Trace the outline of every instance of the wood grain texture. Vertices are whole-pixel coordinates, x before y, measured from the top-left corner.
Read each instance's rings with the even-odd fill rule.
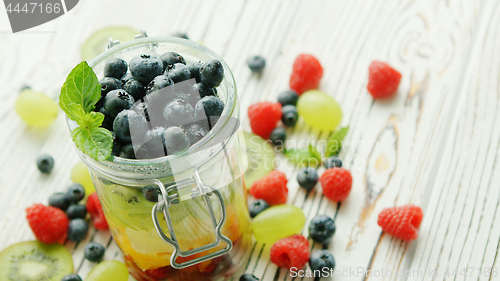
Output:
[[[500,167],[497,162],[500,137],[499,85],[500,49],[499,35],[500,7],[495,0],[428,1],[424,0],[380,1],[347,0],[284,1],[246,0],[132,1],[124,9],[115,9],[122,1],[82,1],[68,15],[20,34],[10,34],[5,14],[0,13],[0,100],[0,148],[0,185],[0,229],[9,230],[0,232],[0,249],[17,242],[34,239],[24,218],[24,208],[36,202],[46,203],[48,196],[70,184],[69,171],[78,160],[61,114],[48,130],[36,130],[25,126],[12,110],[17,92],[24,83],[55,98],[68,72],[80,59],[80,48],[86,38],[99,28],[110,26],[128,26],[146,29],[150,35],[166,35],[179,31],[187,32],[193,40],[201,42],[221,55],[232,69],[237,82],[244,127],[250,129],[245,111],[251,103],[264,100],[274,101],[279,92],[288,88],[288,78],[294,58],[300,53],[312,53],[322,62],[325,71],[320,88],[340,102],[344,115],[343,124],[351,127],[340,156],[353,175],[354,183],[350,198],[338,205],[323,197],[320,186],[308,194],[295,181],[297,168],[278,155],[279,169],[289,177],[289,203],[302,208],[309,222],[316,214],[326,214],[336,218],[337,232],[328,250],[334,254],[339,272],[354,268],[355,275],[335,277],[330,280],[500,280],[483,274],[487,267],[500,269],[498,254],[500,234]],[[408,203],[423,205],[425,215],[417,242],[405,243],[382,233],[376,222],[377,215],[383,208]],[[372,60],[387,61],[403,74],[397,97],[389,101],[373,101],[366,91],[367,67]],[[264,280],[293,280],[288,272],[279,269],[269,261],[269,245],[254,243],[246,271]],[[106,259],[122,259],[121,253],[108,233],[93,231],[82,244],[67,243],[73,253],[75,268],[85,277],[94,264],[83,260],[83,245],[92,240],[107,244]],[[305,146],[312,142],[322,146],[329,134],[312,129],[301,120],[290,133],[288,145]],[[34,159],[42,152],[50,153],[56,159],[56,168],[50,176],[39,175]],[[244,61],[252,54],[261,54],[268,60],[263,76],[252,75]],[[461,270],[468,267],[481,268],[481,275],[444,276],[446,266]],[[395,271],[409,269],[414,277],[396,276]],[[374,272],[392,270],[393,276],[376,276]],[[428,269],[440,268],[439,276],[428,276]],[[356,272],[359,268],[373,270],[369,276]],[[323,246],[312,243],[313,251]]]

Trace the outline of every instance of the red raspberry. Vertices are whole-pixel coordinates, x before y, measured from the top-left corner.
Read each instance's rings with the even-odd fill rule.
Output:
[[[271,172],[267,175],[261,179],[254,182],[249,192],[257,199],[261,199],[265,200],[268,204],[273,205],[285,204],[287,200],[287,196],[288,192],[286,174],[276,170]]]
[[[338,202],[343,200],[347,198],[350,192],[352,185],[352,178],[351,174],[348,170],[341,168],[328,168],[321,176],[320,180],[323,190],[324,195],[329,199],[333,201]]]
[[[47,244],[51,244],[55,243],[64,244],[67,237],[67,233],[69,221],[65,213],[61,210],[57,208],[40,204],[34,204],[34,205],[26,209],[28,222],[37,239],[43,243]]]
[[[248,109],[248,114],[252,131],[256,134],[265,139],[267,139],[277,124],[281,119],[282,114],[281,109],[281,103],[260,102],[250,106]]]
[[[318,88],[321,79],[323,75],[323,69],[320,63],[314,56],[307,54],[300,54],[294,61],[292,73],[290,77],[290,88],[296,91],[300,95],[305,91]]]
[[[397,238],[407,241],[415,240],[418,236],[418,229],[422,221],[423,217],[423,213],[421,208],[417,206],[411,205],[404,206],[383,209],[378,218],[378,223],[384,231]]]
[[[303,235],[298,234],[288,237],[284,238],[278,241],[271,247],[270,254],[271,261],[277,265],[277,266],[289,269],[294,268],[299,269],[303,268],[308,261],[310,257],[309,241]]]
[[[108,230],[109,228],[103,212],[101,204],[98,197],[97,193],[94,193],[89,196],[86,204],[87,212],[90,214],[95,228],[99,230]]]
[[[402,75],[396,70],[387,64],[383,62],[373,61],[369,67],[369,79],[367,89],[374,99],[387,98],[393,96],[396,92],[398,88]]]

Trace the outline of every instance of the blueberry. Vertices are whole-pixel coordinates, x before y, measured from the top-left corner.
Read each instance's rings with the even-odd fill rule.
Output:
[[[54,167],[54,160],[51,156],[47,154],[42,154],[44,155],[40,155],[36,160],[37,166],[40,172],[46,174],[50,174]]]
[[[199,97],[199,99],[203,98],[207,96],[213,96],[216,94],[216,90],[212,88],[210,88],[201,83],[197,83],[193,85],[192,90],[192,95],[198,97]]]
[[[96,103],[96,111],[97,111],[102,107],[103,107],[105,100],[105,96],[111,91],[120,89],[124,86],[123,85],[120,80],[117,79],[112,77],[103,77],[103,78],[99,80],[99,82],[101,86],[101,96],[100,100]]]
[[[90,242],[85,246],[84,255],[86,259],[92,262],[99,262],[103,259],[105,251],[105,249],[103,245],[99,243],[95,242]]]
[[[308,167],[309,168],[304,168],[298,171],[297,178],[297,180],[300,186],[308,191],[312,190],[314,188],[318,181],[318,174],[316,170],[316,169]]]
[[[278,98],[278,102],[282,104],[282,106],[289,105],[297,106],[296,105],[299,98],[298,93],[293,90],[288,90],[279,94],[277,100]]]
[[[144,55],[137,56],[131,59],[129,66],[130,71],[135,78],[142,83],[147,84],[155,77],[163,73],[163,65],[162,61],[158,58],[154,56],[143,54]]]
[[[60,280],[63,281],[82,281],[81,277],[79,275],[75,274],[69,274],[65,276]]]
[[[193,108],[187,101],[180,99],[174,99],[168,103],[165,107],[163,111],[163,115],[165,119],[170,126],[177,126],[192,123],[193,119],[194,112]]]
[[[107,96],[106,95],[106,94],[113,90],[120,89],[121,89],[123,85],[121,81],[119,79],[112,77],[104,77],[99,80],[99,83],[101,87],[101,97]]]
[[[282,115],[281,119],[283,123],[286,127],[293,127],[296,125],[298,118],[298,113],[297,108],[293,105],[286,105],[282,107]]]
[[[86,236],[89,228],[88,223],[84,219],[79,218],[75,219],[74,219],[69,222],[68,231],[68,239],[71,241],[75,242],[79,242],[83,240]]]
[[[187,68],[185,64],[179,63],[177,63],[172,66],[169,66],[166,70],[164,74],[171,79],[176,83],[187,80],[191,78],[191,74],[189,70],[189,68]]]
[[[261,199],[257,200],[256,200],[249,204],[249,209],[250,217],[253,218],[263,211],[269,208],[270,206],[267,202]]]
[[[119,156],[120,154],[120,152],[124,144],[122,141],[115,137],[113,141],[113,146],[111,154],[114,156]],[[113,134],[115,133],[113,132],[112,132]]]
[[[125,84],[128,81],[132,79],[136,80],[135,79],[134,76],[129,72],[127,72],[127,73],[123,75],[120,79],[120,81],[123,83],[121,84]]]
[[[189,63],[185,66],[189,69],[191,75],[190,78],[194,78],[196,80],[196,84],[197,83],[201,82],[200,73],[200,69],[202,65],[202,62],[198,61],[200,62],[195,62]]]
[[[131,78],[132,79],[127,79],[123,84],[123,89],[128,93],[137,101],[141,99],[145,96],[146,92],[146,88],[142,83],[135,79]]]
[[[134,104],[133,109],[135,111],[139,114],[143,116],[147,121],[150,121],[148,109],[149,106],[147,102],[140,102],[142,103],[138,103]]]
[[[175,37],[186,39],[189,40],[189,39],[186,33],[178,32],[175,33],[170,36]]]
[[[71,185],[70,185],[67,190],[67,195],[70,200],[74,203],[76,203],[82,200],[85,196],[85,191],[84,187],[81,184],[75,183]]]
[[[269,137],[272,143],[277,146],[283,147],[287,138],[287,134],[285,129],[281,127],[276,127],[271,133]]]
[[[180,99],[186,101],[190,104],[192,104],[188,101],[190,101],[190,97],[188,95],[181,91],[176,91],[170,94],[170,96],[171,98],[169,102],[175,99]]]
[[[109,77],[113,77],[119,79],[126,73],[128,68],[127,63],[122,59],[118,58],[114,58],[108,61],[107,61],[104,67],[104,76]]]
[[[213,88],[219,86],[223,79],[224,75],[224,69],[222,64],[219,60],[211,59],[211,60],[204,62],[200,68],[200,78],[202,83],[206,86],[210,88]]]
[[[321,271],[319,272],[327,271],[329,272],[334,269],[336,264],[334,258],[332,254],[326,250],[317,250],[312,253],[309,260],[309,264],[312,271]]]
[[[105,128],[111,131],[113,130],[113,124],[115,117],[110,115],[107,110],[103,107],[98,111],[104,115],[104,119],[102,125],[101,123],[101,127]]]
[[[117,115],[113,124],[113,130],[116,135],[116,137],[125,142],[133,141],[138,143],[145,135],[148,129],[148,125],[146,120],[143,116],[132,110],[124,110]]]
[[[49,198],[49,206],[55,207],[61,209],[61,210],[66,211],[66,210],[71,203],[71,201],[67,195],[66,193],[65,193],[60,192],[52,194]]]
[[[251,73],[261,74],[263,71],[265,67],[266,63],[266,61],[262,56],[256,55],[257,56],[252,56],[247,59],[247,64],[250,69],[253,72]]]
[[[190,142],[188,137],[183,131],[183,130],[178,127],[174,126],[170,127],[164,132],[163,137],[165,145],[166,150],[169,155],[177,153],[185,150],[189,148],[190,146]]]
[[[85,205],[75,204],[71,204],[66,211],[66,214],[69,220],[79,218],[84,219],[87,214],[86,206]]]
[[[314,241],[325,244],[328,244],[335,232],[336,228],[334,220],[326,215],[319,215],[314,217],[309,224],[309,235]]]
[[[145,135],[144,144],[138,149],[135,156],[139,159],[158,158],[166,155],[164,147],[163,133],[165,132],[166,128],[162,127],[157,127],[147,131]]]
[[[153,152],[148,150],[146,146],[143,144],[140,145],[140,146],[135,149],[135,154],[133,151],[134,155],[132,156],[136,158],[134,159],[151,159],[159,157],[165,156],[165,154],[163,151],[158,152],[160,153],[161,152],[161,156],[160,154],[156,154]]]
[[[156,186],[145,186],[142,191],[144,198],[149,201],[154,203],[158,202],[158,197],[160,193],[160,191],[158,187]]]
[[[243,274],[240,278],[239,281],[259,281],[259,279],[255,276],[252,274],[245,273],[247,274]]]
[[[179,54],[175,52],[168,52],[166,53],[165,53],[160,56],[160,60],[162,61],[164,69],[167,69],[177,63],[186,64],[186,62],[184,58]]]
[[[132,159],[136,159],[135,153],[134,150],[132,143],[128,143],[123,145],[119,154],[119,157],[123,158]]]
[[[148,95],[154,92],[159,90],[173,85],[174,81],[170,78],[164,75],[160,75],[156,77],[148,84],[146,91],[147,96]],[[168,88],[170,89],[168,90],[172,89],[174,88]]]
[[[195,107],[195,111],[194,118],[197,121],[203,122],[208,119],[208,124],[211,128],[215,125],[222,113],[224,109],[224,104],[222,100],[214,96],[207,96],[198,101]]]
[[[191,146],[193,144],[194,144],[200,140],[207,134],[207,130],[198,124],[194,123],[186,125],[182,127],[184,128],[183,129],[186,134],[189,138]]]
[[[342,166],[342,161],[338,158],[333,156],[328,158],[324,160],[324,166],[326,169],[331,168],[338,167],[336,168],[341,168]]]
[[[163,134],[167,128],[163,127],[157,127],[155,128],[147,131],[145,136],[145,144],[148,144],[148,147],[154,150],[163,150]]]
[[[104,108],[111,117],[115,117],[123,110],[129,109],[134,103],[135,99],[124,90],[113,90],[108,93],[105,98],[104,103]]]

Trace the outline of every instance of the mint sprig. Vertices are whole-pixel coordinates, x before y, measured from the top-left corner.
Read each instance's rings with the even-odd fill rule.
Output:
[[[337,131],[336,131],[328,138],[325,151],[325,158],[327,158],[333,155],[335,155],[339,153],[341,149],[343,140],[347,134],[349,129],[349,126],[338,129]]]
[[[74,68],[69,74],[61,89],[59,101],[59,105],[66,114],[68,118],[76,122],[79,126],[72,131],[72,138],[78,148],[98,161],[102,161],[108,158],[111,154],[113,142],[112,133],[108,130],[100,127],[104,119],[104,115],[92,111],[100,98],[101,93],[98,78],[86,61],[83,61]]]

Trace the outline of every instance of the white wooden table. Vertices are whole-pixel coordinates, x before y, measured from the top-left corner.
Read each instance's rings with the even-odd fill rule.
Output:
[[[261,0],[107,1],[85,0],[66,15],[46,24],[18,34],[11,34],[6,12],[0,12],[0,148],[0,216],[0,250],[13,243],[35,239],[25,219],[25,208],[36,202],[46,203],[49,194],[65,189],[70,183],[70,169],[78,161],[61,112],[56,122],[45,131],[26,127],[13,110],[17,92],[25,83],[56,98],[68,72],[79,62],[81,45],[95,30],[112,25],[146,29],[150,35],[167,35],[180,31],[187,32],[191,39],[201,42],[221,55],[231,67],[236,78],[242,107],[243,125],[249,129],[245,108],[255,102],[265,100],[274,101],[279,92],[286,89],[293,60],[300,53],[312,53],[322,62],[325,71],[320,88],[340,102],[344,113],[342,124],[351,126],[341,155],[354,180],[351,196],[341,204],[332,203],[322,196],[321,188],[307,196],[295,181],[296,171],[294,167],[281,168],[289,177],[289,203],[303,208],[308,221],[317,214],[327,214],[336,218],[337,232],[329,249],[336,258],[338,271],[344,274],[334,280],[500,280],[500,277],[485,276],[484,272],[493,267],[500,271],[499,243],[500,233],[500,84],[500,2],[493,0],[402,0],[367,1],[363,0]],[[409,203],[422,206],[425,214],[418,240],[406,244],[383,233],[376,222],[378,213],[384,208]],[[397,97],[387,102],[374,102],[366,91],[367,71],[370,62],[375,59],[389,62],[403,74]],[[287,271],[279,269],[267,259],[270,246],[256,243],[246,270],[264,280],[292,280]],[[108,245],[105,259],[122,259],[121,254],[108,233],[92,231],[85,241],[77,245],[68,242],[67,247],[73,252],[75,267],[83,277],[94,266],[83,258],[82,247],[91,239]],[[300,122],[289,139],[324,140],[329,136]],[[252,76],[244,61],[252,54],[262,54],[268,61],[263,77]],[[45,152],[54,156],[57,165],[50,176],[41,175],[35,165],[36,156]],[[471,267],[466,275],[444,276],[446,267],[461,273],[464,268]],[[373,275],[358,274],[358,268],[369,268]],[[428,272],[437,268],[439,276],[431,277]],[[396,270],[403,270],[400,277],[396,277]]]

